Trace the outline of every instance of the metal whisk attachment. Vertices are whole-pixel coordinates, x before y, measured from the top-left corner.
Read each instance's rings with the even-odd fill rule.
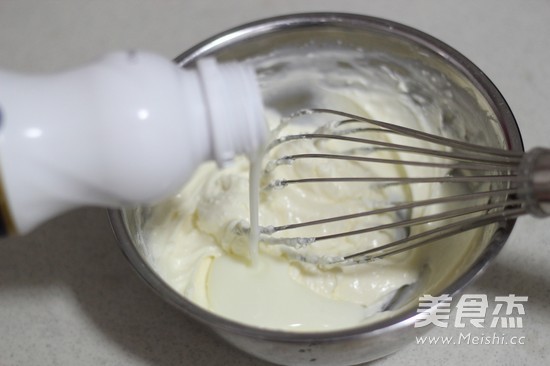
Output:
[[[550,149],[536,148],[526,153],[478,145],[435,135],[401,126],[328,109],[311,109],[293,114],[281,127],[300,118],[320,119],[330,117],[331,123],[324,123],[312,132],[277,136],[268,147],[267,155],[276,156],[266,162],[264,177],[264,194],[270,195],[277,191],[314,185],[321,186],[327,184],[339,185],[348,184],[355,185],[358,200],[362,199],[361,191],[376,190],[385,192],[383,202],[371,202],[366,210],[338,215],[330,214],[313,219],[262,227],[262,241],[268,244],[281,245],[297,259],[318,264],[352,264],[366,262],[403,252],[434,241],[484,226],[516,218],[527,213],[537,216],[550,215]],[[324,175],[285,177],[284,167],[296,164],[309,164],[319,169],[339,162],[389,168],[398,173],[393,175],[337,176]],[[369,235],[390,230],[396,233],[385,242],[366,249],[357,247],[353,253],[330,252],[312,255],[304,249],[314,246],[323,246],[322,242],[362,235]],[[326,226],[350,220],[366,225],[354,224],[352,229],[330,233]],[[410,192],[429,184],[437,194],[417,199]],[[291,146],[306,141],[317,147],[314,152],[293,152]],[[373,219],[384,215],[383,221]],[[380,168],[384,173],[388,168]]]

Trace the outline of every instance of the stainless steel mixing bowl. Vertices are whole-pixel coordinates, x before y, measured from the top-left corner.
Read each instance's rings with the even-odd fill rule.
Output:
[[[315,59],[322,50],[331,49],[344,50],[391,75],[396,73],[402,75],[419,74],[419,81],[412,77],[405,93],[417,103],[425,103],[427,112],[435,104],[440,103],[442,125],[449,127],[447,133],[455,137],[514,150],[523,150],[520,134],[512,114],[499,92],[484,74],[466,58],[442,42],[414,29],[386,20],[357,15],[328,13],[313,13],[278,17],[247,24],[217,35],[183,53],[175,60],[184,68],[204,56],[214,56],[221,60],[247,60],[256,65],[264,90],[268,90],[264,96],[268,106],[292,109],[311,106],[303,95],[288,93],[285,100],[285,90],[269,90],[265,88],[287,64],[281,60],[290,54],[302,60],[309,58],[312,67],[316,67]],[[433,296],[457,293],[479,274],[501,249],[514,225],[513,220],[501,226],[486,228],[478,238],[476,246],[452,249],[433,248],[435,257],[457,257],[453,275],[443,273],[444,269],[433,269],[427,276],[438,276],[443,279],[436,286],[419,288],[396,312],[392,318],[376,323],[338,331],[298,333],[269,330],[243,325],[218,316],[194,304],[176,292],[157,275],[148,261],[147,245],[143,231],[143,223],[148,217],[145,209],[109,212],[112,225],[123,251],[140,275],[165,299],[187,314],[199,320],[235,346],[260,358],[282,365],[353,365],[363,363],[395,352],[428,328],[414,328],[418,295],[429,292]],[[452,108],[460,110],[459,124]],[[450,97],[458,106],[446,105]],[[344,57],[340,67],[349,67]],[[308,62],[302,62],[301,67],[308,67]],[[448,96],[440,100],[438,94]]]

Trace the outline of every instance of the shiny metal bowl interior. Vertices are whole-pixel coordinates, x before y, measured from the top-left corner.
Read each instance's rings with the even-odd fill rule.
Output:
[[[247,24],[215,36],[196,46],[176,58],[176,62],[183,67],[192,66],[196,59],[206,56],[214,56],[221,60],[246,60],[255,64],[260,74],[276,74],[277,64],[272,62],[282,55],[299,51],[310,54],[322,49],[341,48],[357,53],[387,55],[423,70],[431,70],[449,81],[455,94],[471,105],[481,122],[472,120],[462,127],[482,143],[522,151],[523,147],[519,131],[513,116],[502,96],[486,76],[466,58],[445,44],[419,31],[387,20],[357,15],[328,13],[313,13],[278,17]],[[144,210],[110,211],[112,225],[123,251],[140,275],[165,299],[189,315],[204,323],[232,344],[258,357],[278,364],[293,365],[311,364],[324,365],[354,365],[378,358],[394,352],[404,345],[414,340],[414,336],[426,328],[413,328],[416,314],[415,301],[390,320],[340,331],[300,333],[269,330],[243,325],[213,314],[197,306],[178,294],[156,274],[147,260],[147,244],[142,229],[148,210]],[[457,293],[480,273],[500,250],[514,226],[514,221],[486,230],[480,240],[480,245],[473,251],[460,251],[465,257],[458,272],[445,283],[430,289],[433,296]],[[265,72],[266,61],[275,69]],[[292,105],[292,107],[312,107],[308,105]],[[440,249],[442,257],[449,254]],[[269,96],[265,96],[269,105]]]

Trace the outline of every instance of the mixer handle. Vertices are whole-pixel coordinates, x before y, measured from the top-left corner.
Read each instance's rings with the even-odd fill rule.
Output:
[[[524,178],[520,191],[525,201],[528,212],[533,215],[539,217],[550,216],[550,149],[544,148],[534,148],[525,154],[520,167],[520,171]]]

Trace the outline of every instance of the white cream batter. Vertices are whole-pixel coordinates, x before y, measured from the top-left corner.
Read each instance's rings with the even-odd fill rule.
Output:
[[[415,282],[426,259],[423,248],[364,265],[324,268],[287,259],[283,247],[261,243],[257,255],[249,246],[248,236],[238,233],[236,229],[249,226],[249,166],[247,158],[240,158],[230,167],[220,171],[213,163],[205,163],[181,192],[175,197],[155,207],[147,224],[149,235],[147,240],[154,267],[165,281],[190,300],[211,311],[236,321],[260,327],[301,331],[314,331],[347,328],[386,316],[381,310],[399,288]],[[405,186],[382,189],[363,184],[335,183],[293,185],[261,193],[259,223],[263,226],[309,221],[321,218],[371,210],[382,202],[419,200],[441,195],[440,186],[433,184]],[[318,106],[343,110],[375,119],[398,122],[409,127],[425,130],[434,123],[427,120],[420,107],[397,91],[374,81],[353,80],[357,85],[322,79],[313,70],[309,76],[302,70],[300,77],[312,80],[313,99]],[[434,168],[409,168],[375,165],[346,161],[313,161],[309,160],[277,168],[269,179],[310,177],[444,175]],[[322,256],[345,255],[377,246],[402,236],[402,232],[394,229],[347,237],[332,241],[318,242],[304,249],[302,254]],[[324,233],[353,230],[367,225],[394,222],[396,218],[387,214],[355,220],[348,220],[281,234],[281,236],[318,236]],[[309,140],[303,140],[273,149],[268,155],[274,158],[288,154],[324,151],[328,149],[341,149],[340,143],[316,144]],[[311,123],[286,128],[291,132],[311,130]],[[274,124],[280,119],[277,113],[269,112],[268,119]],[[432,209],[424,207],[414,212],[415,216],[426,214]],[[371,156],[387,156],[388,152],[374,152]],[[401,137],[392,136],[391,141],[400,142]],[[336,81],[349,77],[339,74]]]

